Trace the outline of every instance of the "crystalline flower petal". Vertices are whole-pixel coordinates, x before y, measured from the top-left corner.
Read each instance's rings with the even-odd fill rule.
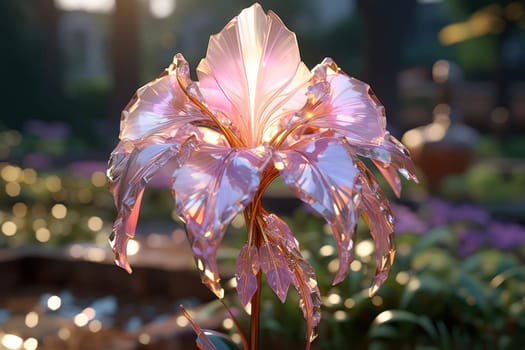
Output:
[[[168,161],[177,157],[180,143],[189,137],[185,130],[179,132],[175,137],[167,139],[160,136],[151,136],[135,144],[128,141],[121,141],[112,153],[108,169],[108,176],[110,184],[110,189],[114,197],[118,215],[113,227],[112,246],[115,253],[117,264],[131,273],[131,269],[127,261],[126,251],[128,240],[134,236],[140,209],[142,195],[145,187],[158,170],[165,166]]]
[[[255,4],[241,12],[238,16],[225,26],[223,30],[210,38],[206,58],[202,60],[198,67],[199,86],[210,108],[223,112],[239,130],[240,136],[246,144],[251,145],[261,142],[270,118],[275,118],[281,108],[292,109],[283,105],[290,100],[293,108],[299,108],[305,101],[297,101],[297,91],[310,79],[311,74],[301,62],[295,35],[287,29],[280,19],[271,11],[267,16],[259,4]]]
[[[369,290],[370,295],[373,295],[385,281],[387,277],[395,256],[396,250],[394,230],[394,217],[392,213],[388,199],[380,187],[376,179],[363,163],[360,163],[362,174],[360,181],[362,185],[362,198],[360,208],[360,213],[369,227],[375,245],[376,271],[372,284]]]
[[[219,279],[215,258],[218,247],[223,237],[227,225],[252,199],[259,185],[261,175],[271,155],[267,148],[261,147],[254,149],[228,148],[201,143],[196,146],[189,159],[182,164],[174,171],[172,187],[175,197],[176,210],[179,216],[185,220],[189,239],[204,283],[217,295],[221,295],[222,289],[219,284]]]
[[[237,293],[243,306],[249,305],[248,304],[257,290],[257,279],[256,275],[260,269],[259,260],[260,260],[257,247],[246,244],[241,248],[236,263],[236,269]]]
[[[180,87],[177,78],[188,88],[191,84],[187,63],[179,53],[174,59],[175,68],[169,74],[165,74],[140,88],[136,92],[122,113],[121,118],[120,140],[127,140],[136,141],[154,134],[170,137],[180,128],[189,123],[196,121],[210,119],[199,108],[189,100]]]
[[[371,90],[369,85],[354,78],[341,71],[339,67],[331,59],[327,58],[313,70],[317,84],[312,85],[309,92],[309,102],[301,113],[308,124],[321,128],[332,129],[345,136],[351,144],[368,143],[382,138],[386,130],[386,120],[384,108]],[[320,83],[329,83],[330,93],[318,94],[324,90],[319,90]]]
[[[355,152],[361,156],[370,158],[388,182],[390,186],[393,190],[398,198],[401,192],[401,180],[397,174],[398,172],[406,179],[418,183],[415,167],[410,157],[409,151],[394,137],[387,132],[379,144],[364,144],[354,145]]]
[[[349,264],[353,257],[353,235],[357,221],[356,208],[356,203],[359,199],[359,185],[356,181],[359,171],[350,147],[344,139],[326,137],[313,140],[304,140],[295,144],[292,148],[275,153],[275,167],[279,170],[284,181],[296,195],[324,217],[331,227],[336,240],[339,254],[340,264],[333,283],[339,283],[348,273]]]

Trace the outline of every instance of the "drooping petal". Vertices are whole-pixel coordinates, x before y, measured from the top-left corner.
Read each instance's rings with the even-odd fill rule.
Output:
[[[257,278],[256,276],[260,268],[259,261],[260,260],[258,250],[255,246],[245,244],[241,249],[238,257],[236,261],[236,271],[235,275],[237,283],[237,293],[243,306],[247,306],[251,299],[257,290]]]
[[[259,248],[259,252],[261,268],[266,275],[267,281],[269,285],[282,302],[284,303],[291,280],[291,272],[288,265],[286,257],[280,247],[272,242],[266,242]]]
[[[274,214],[262,213],[263,227],[269,241],[281,250],[286,258],[290,272],[291,281],[299,294],[300,304],[304,317],[307,322],[307,349],[310,349],[310,344],[317,336],[317,328],[321,319],[321,297],[314,269],[302,255],[297,241],[286,223]]]
[[[270,119],[275,117],[280,108],[293,109],[284,105],[289,101],[293,104],[293,108],[298,108],[304,103],[296,100],[297,91],[310,79],[311,74],[301,62],[296,37],[273,12],[266,14],[258,3],[243,11],[225,26],[223,30],[210,38],[206,58],[202,60],[198,67],[199,86],[210,108],[220,111],[239,129],[241,139],[249,146],[260,142]]]
[[[388,199],[382,190],[376,179],[363,163],[358,164],[362,170],[362,175],[359,180],[362,184],[362,199],[360,209],[360,213],[369,227],[375,245],[376,271],[373,281],[369,289],[369,294],[374,295],[387,277],[395,256],[396,250],[394,230],[394,218],[389,203]]]
[[[379,144],[367,144],[355,145],[354,150],[361,156],[370,158],[381,172],[393,190],[398,198],[401,192],[401,181],[396,173],[399,172],[406,179],[418,183],[415,167],[410,157],[409,152],[401,142],[387,132]]]
[[[353,236],[357,221],[356,206],[359,199],[360,186],[356,181],[359,171],[349,145],[344,139],[326,137],[313,140],[304,140],[294,145],[291,149],[275,152],[275,167],[279,170],[284,181],[299,199],[305,202],[324,217],[331,227],[336,240],[339,254],[339,267],[333,283],[339,283],[348,273],[349,264],[353,257]]]
[[[175,197],[177,214],[185,220],[188,235],[196,260],[198,268],[201,272],[203,281],[214,293],[221,297],[223,292],[219,283],[220,279],[216,263],[216,255],[218,247],[222,239],[227,225],[252,199],[259,185],[261,175],[271,155],[265,147],[252,149],[228,148],[202,143],[196,145],[191,157],[178,167],[174,172],[172,187]]]
[[[158,78],[138,89],[129,103],[123,111],[121,117],[120,140],[126,140],[137,141],[151,135],[155,134],[170,138],[178,129],[191,122],[209,119],[184,93],[179,85],[178,79],[184,84],[185,89],[196,89],[190,78],[188,64],[180,53],[174,57],[173,69]]]
[[[309,125],[333,130],[346,137],[352,145],[354,144],[380,142],[386,130],[386,120],[384,108],[372,91],[369,85],[344,73],[331,59],[327,58],[313,69],[315,83],[310,86],[308,98],[309,102],[300,113],[305,122]]]
[[[108,177],[110,184],[110,189],[114,197],[118,215],[113,226],[113,231],[111,239],[116,261],[119,266],[131,273],[131,269],[127,261],[126,250],[129,239],[134,237],[143,193],[146,185],[157,171],[166,165],[169,160],[177,156],[180,143],[189,137],[185,130],[179,132],[176,136],[168,139],[158,136],[151,136],[135,144],[128,141],[121,141],[112,153],[109,163],[108,172]]]

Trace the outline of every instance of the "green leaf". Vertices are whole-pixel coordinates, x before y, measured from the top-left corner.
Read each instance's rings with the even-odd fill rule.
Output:
[[[431,230],[419,239],[412,249],[412,254],[415,255],[421,252],[425,251],[438,245],[438,243],[449,242],[452,240],[451,230],[447,227],[438,227]]]
[[[369,331],[369,338],[386,338],[395,339],[399,337],[399,332],[391,332],[390,328],[392,323],[408,323],[419,327],[424,330],[431,339],[435,340],[439,339],[438,334],[431,320],[425,316],[420,316],[404,310],[388,310],[379,314],[373,321]],[[382,329],[387,325],[388,329]]]

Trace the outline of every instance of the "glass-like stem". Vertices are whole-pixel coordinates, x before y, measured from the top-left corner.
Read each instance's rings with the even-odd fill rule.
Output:
[[[257,275],[257,289],[254,295],[251,300],[250,333],[250,350],[259,350],[259,325],[260,321],[261,287],[261,281],[262,275],[260,270]]]
[[[264,234],[259,219],[261,219],[260,214],[265,209],[262,209],[261,204],[262,196],[266,189],[279,174],[274,167],[265,170],[261,178],[261,184],[257,192],[254,196],[254,200],[249,207],[245,209],[244,213],[247,227],[248,227],[250,232],[249,239],[249,243],[259,249],[264,243]],[[261,301],[262,277],[262,271],[259,270],[256,276],[257,280],[257,289],[251,300],[250,331],[250,346],[249,350],[259,350],[259,344],[260,313]]]

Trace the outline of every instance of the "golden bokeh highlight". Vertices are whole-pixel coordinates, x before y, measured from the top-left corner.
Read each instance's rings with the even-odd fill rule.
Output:
[[[51,214],[54,218],[58,219],[62,219],[66,217],[67,215],[67,207],[63,204],[57,203],[59,204],[55,204],[51,209]]]
[[[23,343],[23,346],[24,350],[36,350],[38,347],[38,341],[36,338],[30,337],[31,338],[27,338]]]
[[[14,236],[16,233],[18,229],[16,224],[12,221],[6,221],[2,224],[1,229],[2,233],[7,236]]]
[[[68,328],[64,328],[64,327],[59,329],[57,334],[60,339],[64,341],[68,340],[71,336],[71,332]]]
[[[91,183],[96,187],[102,187],[106,186],[107,182],[105,173],[104,173],[100,171],[96,171],[98,172],[94,172],[91,176]]]
[[[99,217],[97,216],[93,216],[89,218],[87,224],[89,229],[92,231],[96,232],[101,230],[103,226],[103,220]]]
[[[22,218],[26,216],[28,211],[28,208],[26,204],[22,202],[18,202],[14,204],[12,208],[13,215],[18,218]]]
[[[37,326],[39,322],[39,316],[37,312],[32,311],[28,313],[27,313],[25,317],[25,325],[29,328],[33,328]]]
[[[94,333],[99,332],[102,328],[102,324],[100,320],[91,320],[93,321],[89,322],[88,327],[89,330]]]
[[[138,340],[140,344],[144,345],[148,345],[151,341],[151,336],[149,334],[145,333],[141,333],[138,337]]]
[[[7,165],[0,170],[0,175],[4,181],[8,182],[12,182],[19,181],[20,177],[21,177],[22,171],[19,167],[11,165]]]
[[[37,240],[38,241],[42,243],[45,243],[49,241],[51,237],[51,233],[48,228],[41,227],[35,231],[35,237]]]
[[[32,185],[36,183],[37,181],[37,173],[34,169],[30,168],[27,168],[23,170],[22,177],[22,181],[27,184],[30,185]]]
[[[54,193],[59,192],[62,188],[62,183],[61,178],[55,175],[51,175],[45,178],[45,185],[48,191],[52,193]]]
[[[7,182],[5,186],[5,191],[7,195],[11,197],[15,197],[19,195],[21,192],[21,187],[19,183],[15,182]]]
[[[32,227],[34,231],[37,231],[38,229],[47,227],[47,223],[45,219],[39,218],[33,221]]]

